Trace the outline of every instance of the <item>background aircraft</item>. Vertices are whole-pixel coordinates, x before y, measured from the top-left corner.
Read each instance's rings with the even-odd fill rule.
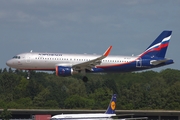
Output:
[[[112,116],[116,116],[115,112],[116,104],[116,94],[113,94],[109,105],[105,113],[99,113],[83,114],[64,114],[56,115],[51,118],[51,120],[60,120],[67,119],[65,120],[72,119],[82,119],[80,120],[85,119],[98,119],[107,118],[111,118]]]
[[[87,120],[92,119],[90,120],[98,119],[102,119],[100,120],[106,119],[106,120],[110,119],[109,120],[119,116],[132,116],[132,114],[125,114],[117,115],[115,114],[116,104],[116,96],[117,98],[116,94],[113,94],[111,100],[105,113],[91,113],[87,114],[89,113],[85,114],[63,114],[52,116],[50,120],[70,120],[68,119],[73,120],[71,119],[75,120],[73,119],[78,120]],[[133,119],[137,120],[142,119],[140,120],[147,119],[147,117],[140,117],[138,118],[129,118],[117,119],[120,120],[133,120]]]
[[[56,75],[65,77],[66,76],[70,76],[74,74],[81,73],[83,74],[88,73],[102,73],[123,72],[127,72],[138,71],[168,65],[174,63],[172,59],[165,58],[166,51],[168,47],[171,36],[172,31],[163,31],[152,43],[144,52],[137,56],[112,56],[114,55],[109,56],[109,54],[112,48],[112,46],[111,46],[105,51],[103,55],[97,55],[79,54],[75,54],[53,53],[48,53],[34,52],[18,54],[11,59],[6,62],[6,64],[10,67],[23,70],[46,70],[55,71]],[[84,74],[83,81],[87,81],[88,79]],[[27,79],[28,77],[29,79],[29,73],[28,75]]]

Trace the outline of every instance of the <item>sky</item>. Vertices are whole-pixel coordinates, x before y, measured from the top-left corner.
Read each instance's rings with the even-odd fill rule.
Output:
[[[36,52],[76,53],[99,54],[103,54],[106,49],[111,45],[113,46],[110,55],[138,55],[144,51],[155,39],[163,30],[173,30],[172,35],[166,55],[167,58],[172,58],[175,63],[164,67],[153,69],[151,70],[160,71],[169,68],[180,70],[180,47],[179,49],[180,41],[180,0],[103,0],[7,0],[1,0],[0,9],[0,56],[0,69],[9,68],[6,65],[6,61],[10,59],[17,54],[31,51]]]

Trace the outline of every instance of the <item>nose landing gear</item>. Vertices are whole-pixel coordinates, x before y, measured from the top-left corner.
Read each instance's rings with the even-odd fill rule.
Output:
[[[30,70],[28,70],[27,73],[27,80],[31,79],[30,78]]]

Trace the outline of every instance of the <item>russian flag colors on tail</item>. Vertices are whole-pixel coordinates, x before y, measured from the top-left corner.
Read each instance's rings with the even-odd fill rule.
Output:
[[[144,51],[141,55],[140,54],[141,58],[145,58],[149,57],[153,58],[152,57],[164,58],[166,53],[167,48],[169,44],[169,41],[171,37],[172,31],[163,31],[154,41],[145,51],[145,53]]]
[[[108,114],[115,114],[116,102],[116,94],[113,94],[113,95],[110,102],[108,107],[105,113]]]

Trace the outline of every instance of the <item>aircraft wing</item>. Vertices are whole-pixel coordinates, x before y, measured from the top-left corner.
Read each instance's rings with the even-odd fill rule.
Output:
[[[147,117],[136,117],[138,118],[134,117],[136,118],[129,118],[119,119],[122,120],[147,120],[149,118]]]
[[[161,60],[151,60],[150,63],[152,65],[157,65],[165,62],[169,60],[168,59],[165,59]]]
[[[118,115],[113,116],[110,118],[116,119],[119,117],[125,117],[123,118],[117,119],[119,120],[147,120],[149,118],[147,117],[131,117],[135,115],[133,114],[120,114]],[[127,117],[128,116],[130,117]]]
[[[109,54],[112,48],[112,46],[110,46],[104,53],[103,55],[95,59],[85,62],[84,62],[77,64],[76,64],[71,67],[75,70],[83,70],[87,69],[91,71],[91,69],[97,65],[101,64],[101,60],[107,57]]]

